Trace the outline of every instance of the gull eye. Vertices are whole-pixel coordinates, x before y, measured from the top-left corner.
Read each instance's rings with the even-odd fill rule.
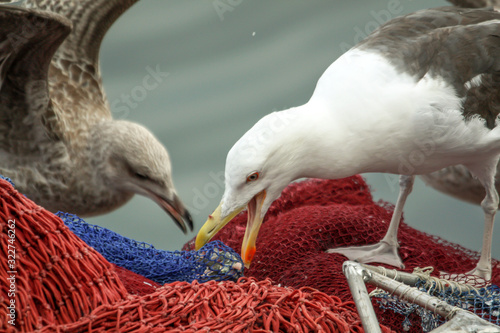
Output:
[[[250,174],[249,174],[246,179],[247,184],[249,182],[255,181],[259,178],[260,174],[259,172],[254,172]]]
[[[149,177],[143,174],[137,172],[133,174],[135,175],[135,177],[142,180],[150,180]]]

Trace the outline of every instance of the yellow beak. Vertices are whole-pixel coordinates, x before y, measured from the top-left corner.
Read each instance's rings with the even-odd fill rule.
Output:
[[[252,198],[247,205],[248,215],[247,226],[242,245],[241,256],[246,267],[249,268],[257,247],[255,245],[258,233],[263,220],[263,216],[261,216],[261,211],[264,200],[266,196],[266,191],[263,190]],[[196,251],[198,250],[204,245],[220,230],[238,214],[242,211],[244,207],[237,209],[221,220],[221,203],[205,223],[198,233],[195,244]]]
[[[219,230],[220,230],[238,214],[244,209],[244,206],[234,211],[225,218],[221,220],[221,211],[222,201],[214,212],[210,215],[207,220],[198,233],[196,238],[195,245],[195,249],[198,250],[207,243],[216,235]]]
[[[264,190],[259,193],[253,197],[247,205],[248,216],[247,221],[247,225],[242,245],[241,256],[243,260],[245,267],[249,268],[252,260],[256,251],[256,241],[264,216],[261,216],[261,211],[264,200],[266,196],[266,191]]]

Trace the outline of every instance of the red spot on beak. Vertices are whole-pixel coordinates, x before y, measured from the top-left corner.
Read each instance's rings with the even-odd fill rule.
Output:
[[[243,261],[247,267],[248,266],[249,266],[252,261],[256,251],[256,247],[250,247],[252,248],[248,248],[245,254],[245,258],[244,256]]]

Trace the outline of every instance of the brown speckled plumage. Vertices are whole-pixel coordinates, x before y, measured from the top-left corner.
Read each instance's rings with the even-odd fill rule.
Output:
[[[447,1],[458,7],[469,8],[476,8],[491,7],[495,7],[499,6],[500,2],[499,0],[449,0]]]
[[[23,8],[0,5],[0,173],[11,178],[21,192],[49,210],[60,210],[88,216],[106,213],[124,204],[136,193],[150,197],[170,213],[185,232],[184,219],[192,229],[192,219],[176,195],[172,181],[168,152],[146,128],[132,122],[113,120],[102,84],[98,61],[100,44],[107,30],[119,16],[138,0],[26,0]]]

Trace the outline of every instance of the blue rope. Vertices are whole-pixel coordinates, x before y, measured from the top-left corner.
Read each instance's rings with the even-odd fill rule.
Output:
[[[219,241],[210,242],[197,251],[168,251],[157,249],[152,245],[144,242],[139,242],[125,237],[105,228],[87,223],[77,216],[69,213],[58,212],[57,214],[76,235],[100,253],[110,262],[134,272],[161,284],[179,281],[191,282],[195,280],[202,282],[213,280],[236,280],[243,275],[243,263],[240,256],[232,249]]]
[[[7,177],[0,175],[0,179],[1,179],[8,181],[14,188],[15,186],[11,179]]]

